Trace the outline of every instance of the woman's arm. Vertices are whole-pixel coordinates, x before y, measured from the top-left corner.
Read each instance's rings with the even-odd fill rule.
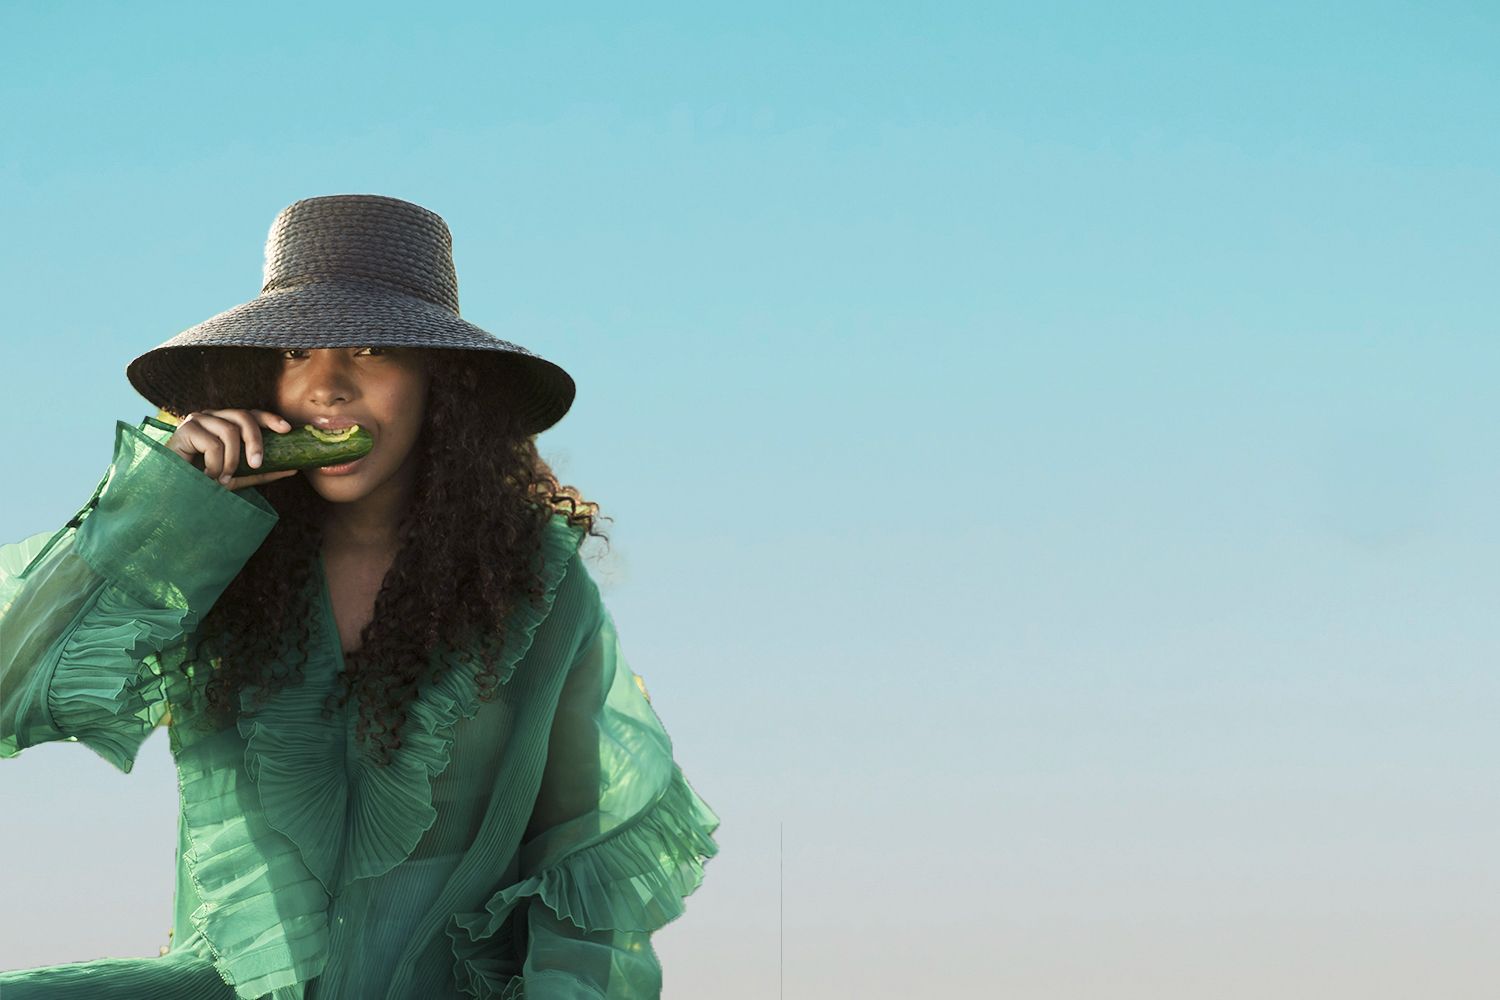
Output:
[[[671,742],[622,653],[613,621],[601,606],[597,627],[579,649],[561,694],[550,737],[547,763],[521,852],[519,881],[494,894],[482,914],[460,915],[455,944],[460,950],[499,930],[516,907],[525,914],[526,948],[521,976],[527,1000],[655,999],[661,995],[662,970],[650,941],[651,934],[684,912],[683,900],[701,884],[704,861],[718,852],[712,835],[720,820],[689,786],[672,756]],[[520,989],[513,981],[502,988]]]
[[[114,462],[93,498],[61,529],[0,546],[0,758],[14,757],[26,748],[47,741],[81,741],[123,772],[130,772],[140,745],[166,714],[168,681],[161,669],[160,653],[188,637],[278,520],[274,509],[253,489],[229,491],[164,446],[160,430],[133,427],[117,421]]]

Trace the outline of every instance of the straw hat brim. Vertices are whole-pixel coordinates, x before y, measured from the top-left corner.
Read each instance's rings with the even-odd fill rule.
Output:
[[[518,345],[501,339],[458,316],[448,308],[377,284],[346,280],[323,280],[267,292],[199,323],[128,363],[126,377],[141,395],[163,410],[183,417],[190,400],[201,399],[204,353],[210,349],[231,346],[308,349],[361,346],[397,346],[474,351],[474,363],[489,368],[486,383],[509,396],[507,402],[528,434],[536,434],[556,424],[570,408],[576,392],[575,382],[563,368]]]

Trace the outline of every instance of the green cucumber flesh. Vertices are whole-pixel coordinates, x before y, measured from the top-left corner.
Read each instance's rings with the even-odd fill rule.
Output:
[[[323,431],[308,423],[285,434],[262,429],[263,454],[261,466],[250,467],[243,446],[236,476],[246,476],[292,469],[311,468],[344,464],[368,454],[373,449],[373,439],[369,432],[358,425],[336,431]]]

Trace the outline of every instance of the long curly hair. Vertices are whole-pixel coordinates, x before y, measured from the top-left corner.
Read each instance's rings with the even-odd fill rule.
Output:
[[[354,696],[358,703],[357,742],[366,746],[373,737],[380,765],[389,765],[420,683],[436,681],[449,666],[435,651],[459,643],[478,653],[478,698],[491,701],[501,680],[495,669],[508,639],[510,611],[522,599],[537,603],[544,597],[542,539],[549,520],[558,512],[589,535],[609,540],[597,527],[599,504],[585,500],[576,488],[563,485],[538,453],[535,436],[522,433],[501,394],[489,391],[467,352],[424,350],[431,379],[421,431],[413,446],[419,453],[416,490],[398,526],[399,549],[377,595],[373,615],[323,708],[325,720]],[[318,590],[312,586],[329,504],[299,474],[256,486],[280,516],[275,526],[200,622],[182,659],[188,706],[200,725],[222,729],[241,715],[241,691],[252,689],[247,714],[255,713],[280,689],[302,683]],[[204,399],[187,404],[182,413],[231,407],[274,411],[281,355],[268,347],[223,347],[204,354]]]

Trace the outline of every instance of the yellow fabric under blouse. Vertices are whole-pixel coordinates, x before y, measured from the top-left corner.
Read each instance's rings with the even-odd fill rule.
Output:
[[[662,975],[649,935],[684,912],[683,900],[700,885],[719,821],[674,763],[671,742],[621,651],[615,625],[578,553],[584,532],[555,514],[543,544],[544,607],[519,604],[494,701],[478,700],[471,660],[444,650],[450,669],[414,700],[393,765],[380,768],[355,741],[356,703],[326,722],[321,710],[343,661],[320,560],[304,684],[283,689],[262,709],[212,733],[170,713],[179,665],[198,623],[265,538],[279,516],[255,487],[229,491],[164,446],[168,433],[147,420],[139,428],[117,421],[114,461],[94,498],[65,526],[0,548],[0,759],[45,741],[79,741],[127,773],[147,735],[167,724],[181,789],[173,945],[157,958],[107,959],[0,973],[4,1000],[90,998],[333,1000],[340,998],[656,998]]]

